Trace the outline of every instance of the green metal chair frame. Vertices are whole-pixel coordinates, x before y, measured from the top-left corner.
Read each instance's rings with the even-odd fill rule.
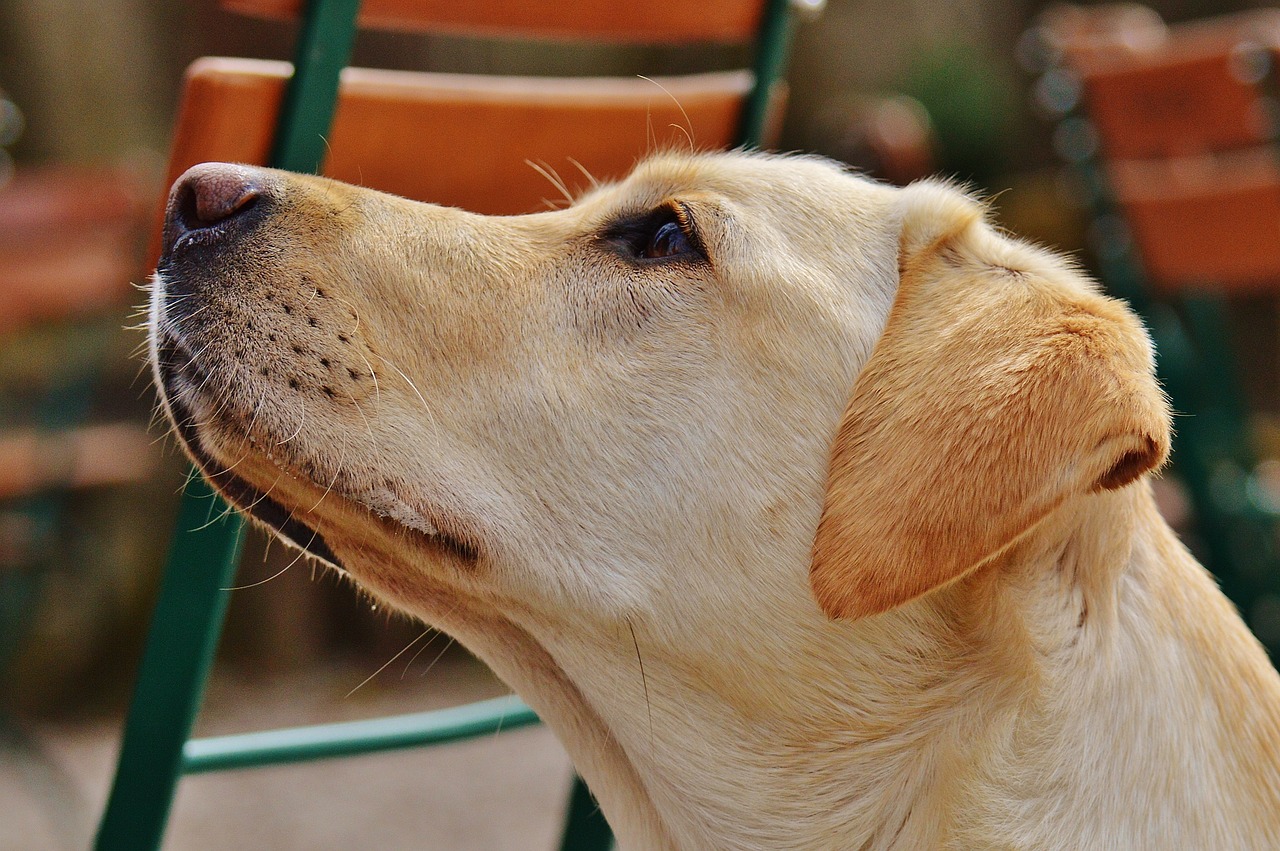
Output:
[[[1172,466],[1186,488],[1194,514],[1198,554],[1274,658],[1280,658],[1280,632],[1275,627],[1274,607],[1280,604],[1280,529],[1275,508],[1262,499],[1252,473],[1258,461],[1252,448],[1246,402],[1236,377],[1239,364],[1230,345],[1231,333],[1227,300],[1209,285],[1202,290],[1173,298],[1155,295],[1103,166],[1097,138],[1073,71],[1064,65],[1050,67],[1040,84],[1057,90],[1061,112],[1057,136],[1059,154],[1066,160],[1088,204],[1093,224],[1093,246],[1099,277],[1111,294],[1124,299],[1143,317],[1157,350],[1157,374],[1177,413]],[[1274,83],[1265,79],[1257,84],[1260,100]]]
[[[448,742],[539,723],[536,714],[514,696],[438,711],[349,723],[313,726],[207,739],[189,740],[221,631],[243,539],[243,519],[229,512],[203,479],[193,475],[184,493],[165,571],[126,723],[113,787],[96,838],[95,851],[135,851],[160,848],[177,782],[185,774],[313,760]],[[271,159],[272,166],[299,172],[318,172],[325,153],[324,137],[332,120],[341,69],[348,63],[360,0],[310,0],[299,32],[294,71],[282,103]],[[754,88],[744,106],[739,141],[745,146],[758,146],[765,125],[770,87],[783,73],[792,32],[791,0],[768,0],[756,48]],[[612,834],[586,786],[575,777],[561,847],[562,851],[602,851],[612,845]]]

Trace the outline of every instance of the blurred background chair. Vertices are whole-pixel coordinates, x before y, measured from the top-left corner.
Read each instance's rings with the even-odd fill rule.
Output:
[[[100,170],[49,168],[16,174],[0,191],[0,436],[0,525],[6,530],[0,552],[0,671],[12,656],[26,632],[22,624],[32,611],[36,589],[47,574],[70,560],[65,507],[71,492],[81,489],[145,479],[151,467],[148,437],[135,425],[98,419],[87,423],[110,341],[118,335],[119,310],[133,292],[128,283],[137,273],[137,244],[151,188],[140,176],[125,169]]]
[[[1280,541],[1277,537],[1280,502],[1276,461],[1258,462],[1267,439],[1249,413],[1272,405],[1277,384],[1275,295],[1280,292],[1280,159],[1277,155],[1273,68],[1280,42],[1280,14],[1270,9],[1169,27],[1147,7],[1123,4],[1092,7],[1058,7],[1045,12],[1035,33],[1046,71],[1037,84],[1039,98],[1059,113],[1054,146],[1072,166],[1093,212],[1092,237],[1101,279],[1112,292],[1130,301],[1144,316],[1156,343],[1160,376],[1176,410],[1173,470],[1186,487],[1193,514],[1190,543],[1273,654],[1280,650]],[[1232,344],[1252,335],[1267,358],[1243,362]]]
[[[420,31],[438,29],[540,38],[696,44],[708,41],[756,41],[753,70],[646,79],[535,79],[344,68],[355,31],[357,0],[317,0],[306,8],[295,65],[244,59],[204,59],[189,68],[169,169],[170,180],[198,161],[225,160],[312,171],[420,200],[455,205],[486,213],[518,213],[567,204],[576,190],[624,175],[643,154],[664,147],[708,149],[760,144],[784,95],[778,83],[790,34],[789,0],[719,0],[696,5],[668,2],[631,7],[593,0],[546,4],[486,2],[460,4],[411,0],[369,0],[359,19],[363,25]],[[453,740],[534,723],[537,717],[512,697],[436,713],[187,742],[219,633],[239,551],[240,521],[222,511],[202,481],[189,484],[128,719],[116,779],[97,839],[97,849],[158,848],[179,774],[322,758]],[[571,796],[563,848],[607,848],[611,836],[580,781]],[[285,0],[231,0],[227,6],[252,15],[297,16],[302,4]]]
[[[73,782],[10,711],[37,702],[39,697],[18,693],[17,680],[41,694],[58,692],[64,686],[55,675],[44,680],[15,674],[15,668],[27,667],[44,633],[40,619],[51,611],[41,604],[53,588],[69,585],[96,588],[98,577],[118,573],[121,563],[112,558],[131,551],[104,552],[99,530],[84,522],[150,476],[156,468],[148,437],[129,409],[108,398],[118,387],[110,363],[118,353],[119,326],[138,271],[140,238],[154,188],[143,172],[125,167],[49,166],[16,170],[4,149],[21,135],[21,114],[0,90],[0,696],[0,752],[51,805],[54,824],[67,823],[66,811],[81,803]],[[88,633],[112,627],[104,621],[80,625]],[[127,535],[128,520],[117,517],[118,527]]]

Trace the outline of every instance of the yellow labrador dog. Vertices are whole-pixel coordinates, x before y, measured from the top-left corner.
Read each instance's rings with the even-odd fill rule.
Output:
[[[1141,324],[1062,260],[997,232],[974,200],[939,182],[891,189],[812,158],[737,154],[657,157],[564,210],[503,219],[426,205],[315,178],[219,163],[194,167],[174,186],[151,308],[151,353],[164,406],[192,458],[230,502],[386,601],[451,633],[490,664],[557,731],[626,849],[1280,849],[1280,679],[1235,612],[1157,514],[1146,478],[1166,457],[1171,421]]]

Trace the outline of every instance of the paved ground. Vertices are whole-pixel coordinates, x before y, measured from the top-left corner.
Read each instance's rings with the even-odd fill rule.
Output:
[[[293,851],[437,849],[444,851],[530,851],[555,848],[571,775],[567,757],[546,728],[530,728],[476,741],[426,749],[300,765],[191,777],[181,784],[168,834],[167,851]],[[392,666],[348,698],[344,695],[373,671],[353,669],[289,675],[271,682],[222,672],[214,678],[198,732],[213,735],[294,723],[316,723],[423,710],[506,693],[503,686],[468,659],[449,656],[423,676],[421,660],[401,676],[402,665]],[[87,847],[113,771],[120,721],[111,719],[73,725],[47,723],[29,727],[46,758],[35,762],[0,750],[0,851],[60,851]]]

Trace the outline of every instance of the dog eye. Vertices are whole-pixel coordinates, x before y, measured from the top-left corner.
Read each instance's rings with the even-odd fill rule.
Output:
[[[694,260],[705,260],[707,255],[689,211],[680,202],[671,202],[650,211],[626,216],[608,225],[601,233],[602,238],[628,257],[640,262],[687,259]]]
[[[678,222],[671,220],[662,224],[656,229],[642,252],[642,256],[647,259],[657,259],[692,253],[694,249],[688,237]]]

